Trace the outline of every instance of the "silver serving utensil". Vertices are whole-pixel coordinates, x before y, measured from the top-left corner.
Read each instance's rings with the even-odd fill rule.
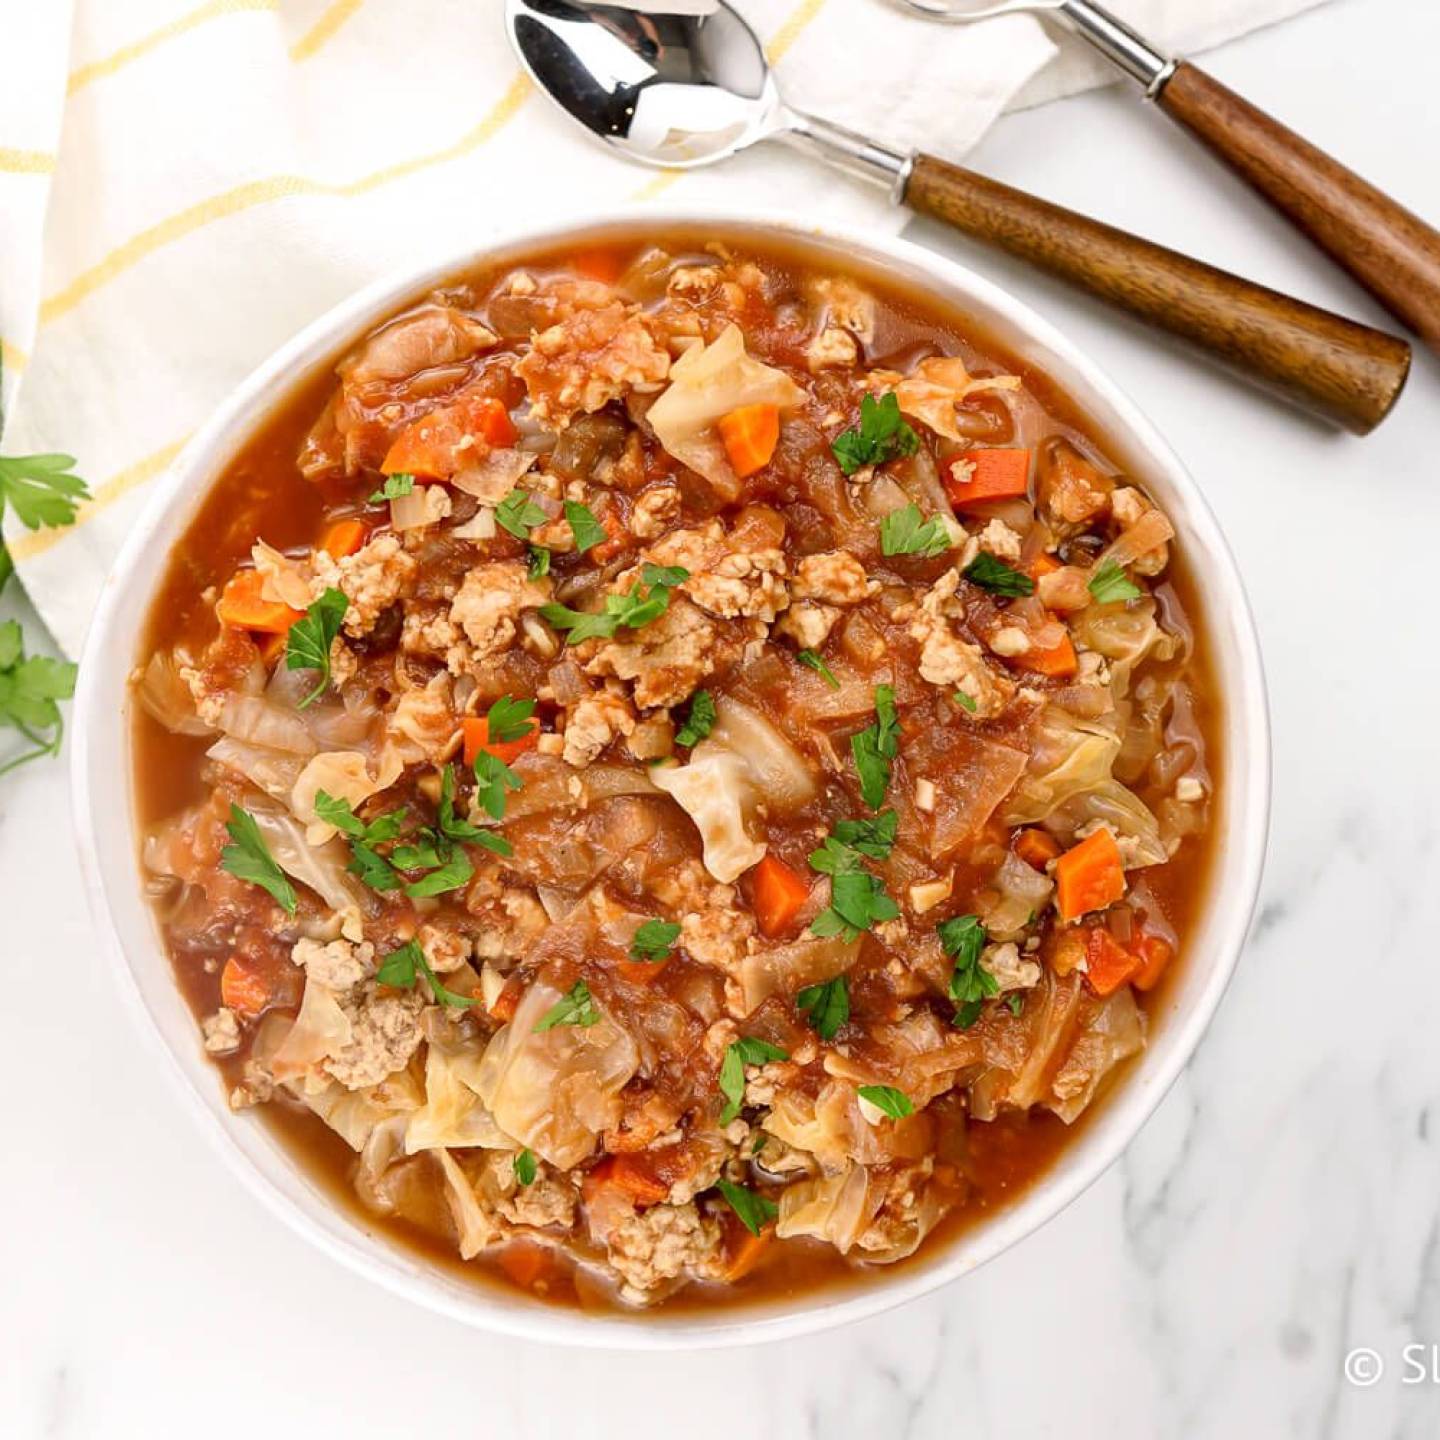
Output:
[[[1005,15],[1030,12],[1080,37],[1141,86],[1147,99],[1191,132],[1373,294],[1382,304],[1440,352],[1440,233],[1410,211],[1189,62],[1170,57],[1093,0],[893,0],[898,6],[947,23],[970,24]]]
[[[757,36],[725,0],[506,0],[505,17],[513,47],[537,84],[591,135],[640,164],[681,169],[717,162],[761,141],[776,140],[885,185],[892,197],[994,247],[1007,251],[1198,347],[1225,365],[1328,421],[1363,434],[1384,419],[1403,388],[1411,357],[1406,343],[930,156],[902,153],[788,105],[782,99]]]

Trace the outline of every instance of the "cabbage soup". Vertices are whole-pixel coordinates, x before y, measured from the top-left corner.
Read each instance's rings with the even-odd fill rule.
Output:
[[[240,1124],[270,1123],[340,1203],[446,1264],[548,1300],[589,1306],[724,1305],[864,1278],[936,1246],[1019,1194],[1140,1051],[1203,894],[1207,829],[1219,779],[1203,626],[1168,519],[1051,385],[929,299],[759,237],[738,247],[681,232],[569,249],[459,277],[373,330],[269,418],[209,495],[169,564],[136,671],[136,756],[145,879],[174,969]]]

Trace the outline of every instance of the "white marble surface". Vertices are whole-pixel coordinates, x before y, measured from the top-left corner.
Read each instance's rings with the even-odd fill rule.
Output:
[[[1324,434],[1020,270],[978,253],[966,256],[1070,328],[1150,411],[1209,492],[1250,580],[1272,682],[1277,761],[1274,833],[1259,924],[1217,1021],[1191,1068],[1122,1161],[1078,1203],[1017,1250],[933,1298],[859,1327],[759,1352],[660,1357],[568,1353],[487,1337],[409,1307],[342,1271],[275,1224],[203,1146],[119,1008],[82,907],[61,769],[32,767],[0,787],[5,999],[0,1005],[0,1071],[10,1112],[0,1171],[0,1436],[556,1435],[795,1438],[1085,1435],[1115,1437],[1427,1436],[1440,1430],[1440,1384],[1405,1384],[1402,1345],[1440,1343],[1440,998],[1436,744],[1435,537],[1440,524],[1440,363],[1423,355],[1400,413],[1366,442]],[[977,157],[978,167],[1352,313],[1379,316],[1357,292],[1155,117],[1116,90],[1004,121]],[[1339,0],[1326,9],[1218,53],[1213,68],[1431,217],[1440,217],[1440,107],[1431,84],[1440,31],[1435,0]],[[1372,1388],[1346,1383],[1341,1359],[1358,1345],[1374,1347],[1389,1368]]]

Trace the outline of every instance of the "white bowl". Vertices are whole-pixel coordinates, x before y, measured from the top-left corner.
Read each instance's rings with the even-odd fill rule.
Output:
[[[287,1224],[346,1265],[416,1302],[474,1325],[535,1340],[638,1349],[698,1348],[776,1340],[864,1318],[953,1281],[1016,1243],[1068,1205],[1115,1160],[1159,1102],[1196,1047],[1236,965],[1258,894],[1267,831],[1270,785],[1269,728],[1258,639],[1236,564],[1207,504],[1169,445],[1097,366],[1029,308],[962,266],[908,242],[833,228],[816,229],[788,217],[675,210],[630,214],[511,233],[370,287],[310,326],[244,382],[187,446],[156,490],[106,583],[81,663],[72,744],[74,814],[90,901],[127,1001],[168,1067],[177,1095],[241,1180]],[[485,260],[523,257],[576,235],[655,234],[673,226],[742,237],[767,230],[806,245],[821,256],[873,265],[970,315],[982,330],[1053,378],[1096,426],[1115,460],[1145,484],[1174,522],[1179,545],[1200,585],[1215,672],[1224,678],[1219,798],[1209,898],[1187,941],[1187,956],[1145,1053],[1044,1176],[1007,1209],[921,1260],[889,1273],[877,1267],[864,1286],[715,1313],[582,1314],[463,1280],[352,1220],[253,1117],[232,1116],[141,893],[131,772],[129,673],[136,662],[142,629],[167,554],[181,536],[209,488],[272,409],[351,341],[425,289]]]

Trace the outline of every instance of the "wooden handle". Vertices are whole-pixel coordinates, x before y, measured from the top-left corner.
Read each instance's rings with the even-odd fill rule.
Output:
[[[1156,103],[1172,118],[1189,129],[1365,286],[1378,300],[1436,350],[1440,352],[1440,233],[1376,188],[1194,66],[1182,62],[1160,92]]]
[[[1244,376],[1316,415],[1359,434],[1367,434],[1390,412],[1405,382],[1412,356],[1407,342],[1265,288],[1148,241],[929,156],[916,155],[903,199],[913,208],[1032,263],[1197,346]]]

